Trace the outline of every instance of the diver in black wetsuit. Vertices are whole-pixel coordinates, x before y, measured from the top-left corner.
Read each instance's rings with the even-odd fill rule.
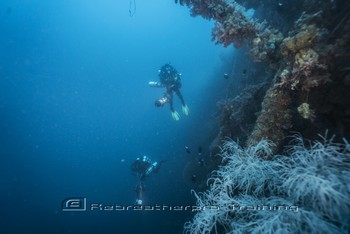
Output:
[[[136,175],[139,179],[140,180],[138,184],[135,189],[136,195],[136,204],[138,205],[142,205],[143,203],[143,194],[145,190],[145,187],[142,181],[144,181],[146,177],[153,173],[157,173],[160,168],[161,164],[166,161],[152,162],[151,159],[146,156],[141,157],[143,158],[138,158],[132,163],[131,168],[132,174]]]
[[[189,4],[189,0],[187,0],[185,3],[185,0],[175,0],[175,4],[179,3],[177,2],[179,1],[181,5],[184,5],[184,3]]]
[[[136,175],[140,180],[144,180],[147,176],[158,171],[162,163],[166,161],[154,162],[152,163],[151,159],[146,156],[143,156],[142,159],[138,158],[135,160],[131,166],[131,168],[132,174]]]
[[[156,100],[155,104],[157,107],[161,107],[168,103],[170,104],[170,108],[173,119],[177,121],[180,117],[178,113],[174,110],[173,103],[173,93],[175,92],[176,94],[179,98],[181,102],[182,106],[182,110],[185,115],[189,115],[189,109],[184,100],[182,95],[180,91],[181,85],[181,74],[176,71],[176,69],[169,64],[164,64],[159,71],[159,74],[160,82],[156,82],[152,81],[148,83],[152,87],[165,87],[166,91],[162,98]]]

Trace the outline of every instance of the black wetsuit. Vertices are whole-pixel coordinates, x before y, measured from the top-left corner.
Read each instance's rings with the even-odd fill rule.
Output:
[[[175,111],[173,107],[173,93],[175,92],[177,96],[178,96],[180,100],[182,105],[184,106],[186,105],[183,97],[180,91],[181,86],[181,75],[177,72],[175,68],[168,64],[166,64],[161,67],[159,76],[160,78],[160,83],[159,87],[163,87],[162,86],[166,88],[166,92],[162,98],[166,98],[166,102],[170,103],[170,108],[173,113]]]
[[[136,160],[131,166],[131,170],[133,174],[137,176],[142,180],[145,178],[147,169],[153,164],[149,161],[146,161],[139,159],[140,160]]]

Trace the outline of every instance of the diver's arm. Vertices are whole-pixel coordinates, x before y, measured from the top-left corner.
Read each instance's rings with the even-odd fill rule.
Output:
[[[160,83],[161,82],[150,81],[149,84],[150,87],[163,87],[165,86]]]

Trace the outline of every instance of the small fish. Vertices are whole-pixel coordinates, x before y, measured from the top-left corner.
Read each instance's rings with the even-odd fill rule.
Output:
[[[223,76],[226,80],[227,79],[229,78],[229,75],[226,73],[224,73]]]
[[[202,147],[200,145],[198,148],[198,156],[201,156],[202,154]]]
[[[242,74],[245,75],[246,75],[247,71],[247,69],[243,69]]]
[[[198,161],[198,165],[201,167],[203,167],[205,164],[205,160],[202,158],[201,157]]]
[[[191,152],[188,146],[185,146],[185,149],[188,154],[191,154]]]
[[[192,182],[196,182],[196,175],[194,173],[191,178]]]

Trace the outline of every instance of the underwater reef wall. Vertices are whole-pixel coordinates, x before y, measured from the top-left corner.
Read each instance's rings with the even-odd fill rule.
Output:
[[[185,224],[184,229],[186,233],[350,233],[350,145],[346,139],[350,138],[350,0],[328,0],[324,1],[312,0],[279,1],[269,0],[179,0],[180,4],[185,5],[190,8],[192,16],[199,15],[216,22],[211,35],[213,41],[226,47],[232,45],[238,48],[245,47],[254,62],[264,62],[274,75],[266,77],[264,88],[245,87],[237,97],[228,97],[218,103],[222,113],[219,118],[220,132],[213,142],[212,153],[217,161],[221,160],[220,165],[208,182],[209,189],[202,193],[193,192],[197,199],[198,211],[192,221]],[[298,131],[305,139],[313,139],[311,144],[306,144],[300,135],[290,142],[287,138]],[[330,139],[326,137],[319,141],[315,141],[320,133],[327,132],[335,136]],[[255,12],[253,16],[245,9],[254,8]],[[237,143],[226,138],[238,139]],[[261,81],[257,81],[254,85],[259,86]]]
[[[219,118],[220,128],[219,133],[214,142],[217,142],[217,144],[213,144],[212,147],[217,147],[217,151],[220,147],[220,143],[228,139],[239,138],[243,143],[249,135],[253,128],[256,120],[256,116],[254,113],[261,111],[260,106],[260,102],[266,91],[267,82],[261,82],[261,83],[246,86],[239,95],[234,98],[229,98],[219,101],[218,105],[221,111]]]
[[[263,139],[267,139],[275,143],[273,149],[275,153],[277,151],[276,147],[280,145],[282,141],[284,141],[285,136],[285,132],[292,127],[292,112],[290,108],[291,104],[291,96],[289,90],[282,90],[275,87],[271,87],[267,92],[263,100],[262,105],[261,112],[255,123],[255,126],[246,143],[248,145],[254,145],[258,142]]]
[[[262,102],[261,112],[256,121],[255,126],[247,139],[246,145],[253,144],[263,139],[272,140],[276,146],[275,151],[280,150],[285,142],[285,138],[292,132],[305,132],[306,136],[312,138],[327,129],[338,135],[340,139],[344,137],[350,138],[350,107],[341,108],[345,103],[350,104],[347,100],[347,93],[341,88],[344,83],[349,88],[349,46],[350,2],[337,0],[331,1],[299,0],[295,1],[291,5],[290,1],[259,1],[191,0],[181,0],[180,4],[188,6],[192,16],[200,15],[206,19],[215,20],[215,25],[212,32],[212,38],[215,43],[227,46],[233,45],[237,48],[247,46],[252,59],[256,62],[267,62],[275,74],[270,81],[270,86]],[[336,97],[330,97],[326,103],[317,103],[317,98],[328,88],[341,91]],[[223,125],[224,132],[234,132],[234,129],[228,129],[227,121],[220,121]],[[253,18],[245,8],[254,7],[256,13]],[[222,108],[226,116],[235,115],[227,113],[227,108]],[[336,122],[332,124],[335,115],[340,117]],[[234,139],[241,134],[229,136]],[[332,106],[329,102],[337,104]]]

